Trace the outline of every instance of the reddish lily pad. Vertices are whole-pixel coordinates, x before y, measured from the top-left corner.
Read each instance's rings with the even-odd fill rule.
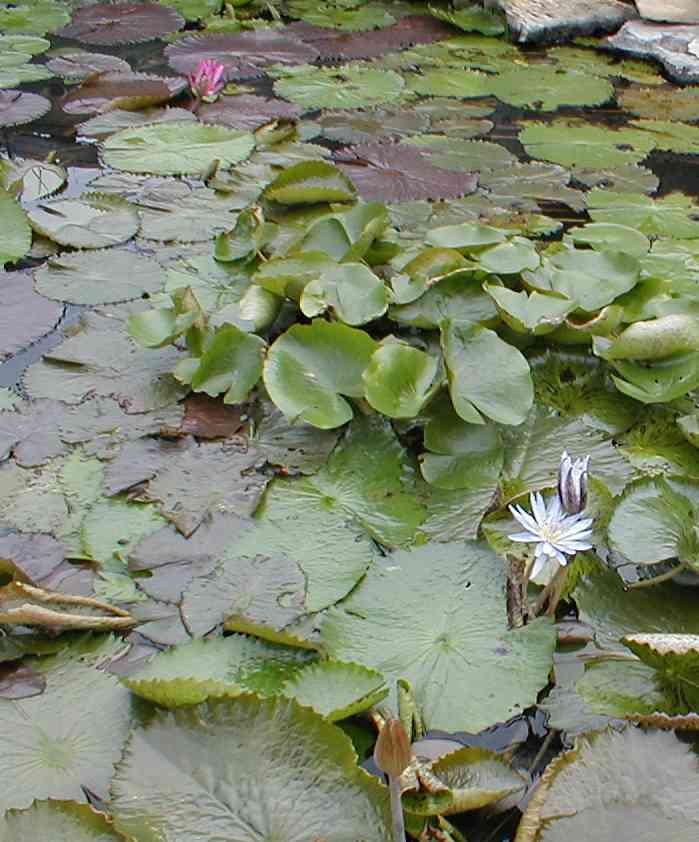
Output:
[[[198,111],[198,116],[201,121],[243,130],[253,130],[273,120],[282,119],[294,120],[302,113],[302,109],[296,105],[277,99],[248,94],[244,94],[233,97],[223,97],[214,103],[202,105]]]
[[[187,86],[186,80],[179,78],[169,78],[130,72],[106,72],[92,75],[77,89],[68,94],[63,103],[63,110],[70,114],[77,114],[103,112],[118,109],[129,111],[136,111],[166,102],[181,93]]]
[[[338,156],[338,165],[351,179],[363,200],[370,201],[399,202],[423,199],[440,199],[457,198],[474,191],[477,184],[477,175],[446,170],[433,166],[418,149],[398,144],[375,144],[359,144],[342,151]]]
[[[47,113],[51,108],[51,102],[44,97],[36,94],[13,90],[2,90],[0,94],[0,127],[9,127],[29,123]]]
[[[165,55],[171,67],[181,73],[188,74],[193,72],[202,60],[208,59],[224,64],[227,79],[243,79],[262,75],[265,67],[272,64],[297,65],[314,61],[318,56],[318,51],[313,47],[282,31],[267,29],[233,34],[193,35],[185,36],[166,48]]]
[[[58,36],[96,45],[112,45],[140,43],[170,34],[182,28],[186,21],[174,8],[156,3],[116,2],[118,3],[102,3],[81,8],[74,15],[70,23],[57,32]]]
[[[349,32],[317,26],[301,21],[289,25],[285,30],[292,33],[317,49],[322,59],[340,58],[345,59],[360,59],[384,56],[388,52],[419,44],[427,44],[453,36],[455,30],[440,21],[426,15],[408,15],[391,26],[368,32]]]
[[[15,353],[50,331],[62,315],[63,306],[45,298],[34,291],[31,272],[0,273],[0,359]]]
[[[117,72],[122,73],[128,73],[131,69],[129,63],[118,57],[109,55],[78,50],[72,50],[56,55],[47,62],[48,69],[58,76],[62,77],[69,82],[80,82],[97,73]]]

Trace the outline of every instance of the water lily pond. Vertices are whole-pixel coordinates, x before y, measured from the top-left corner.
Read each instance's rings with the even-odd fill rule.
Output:
[[[0,717],[0,841],[126,842],[402,842],[402,832],[421,842],[583,842],[649,842],[699,838],[699,599],[699,87],[675,85],[652,63],[615,52],[604,35],[544,46],[514,44],[501,13],[474,5],[373,0],[185,0],[105,3],[19,0],[0,4]]]

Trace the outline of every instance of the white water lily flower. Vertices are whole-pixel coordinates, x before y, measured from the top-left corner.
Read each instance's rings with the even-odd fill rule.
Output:
[[[533,514],[530,514],[520,506],[509,506],[510,511],[516,519],[528,531],[509,535],[509,539],[516,542],[536,543],[534,564],[528,578],[535,578],[544,567],[548,559],[554,559],[562,566],[567,565],[567,556],[573,556],[579,551],[591,549],[592,518],[584,518],[581,514],[569,515],[563,509],[558,495],[553,496],[547,507],[541,493],[532,493],[529,498]]]

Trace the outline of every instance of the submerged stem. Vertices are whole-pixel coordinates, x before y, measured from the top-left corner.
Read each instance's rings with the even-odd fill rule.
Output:
[[[671,580],[683,570],[687,568],[687,564],[683,562],[670,570],[664,573],[652,578],[640,580],[636,582],[626,585],[627,589],[636,589],[650,587]]]
[[[389,784],[390,800],[394,842],[406,842],[405,831],[404,817],[401,799],[401,789],[399,777],[389,776]]]

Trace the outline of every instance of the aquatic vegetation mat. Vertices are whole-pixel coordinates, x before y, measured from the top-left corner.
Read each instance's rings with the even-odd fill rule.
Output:
[[[602,40],[523,48],[514,44],[505,14],[479,4],[390,0],[179,0],[88,4],[25,0],[0,6],[0,709],[6,762],[0,763],[0,838],[188,842],[195,837],[300,842],[403,842],[400,816],[410,839],[541,842],[584,837],[593,822],[600,840],[695,838],[699,667],[699,537],[699,210],[697,89],[670,84],[654,64],[623,59]]]

